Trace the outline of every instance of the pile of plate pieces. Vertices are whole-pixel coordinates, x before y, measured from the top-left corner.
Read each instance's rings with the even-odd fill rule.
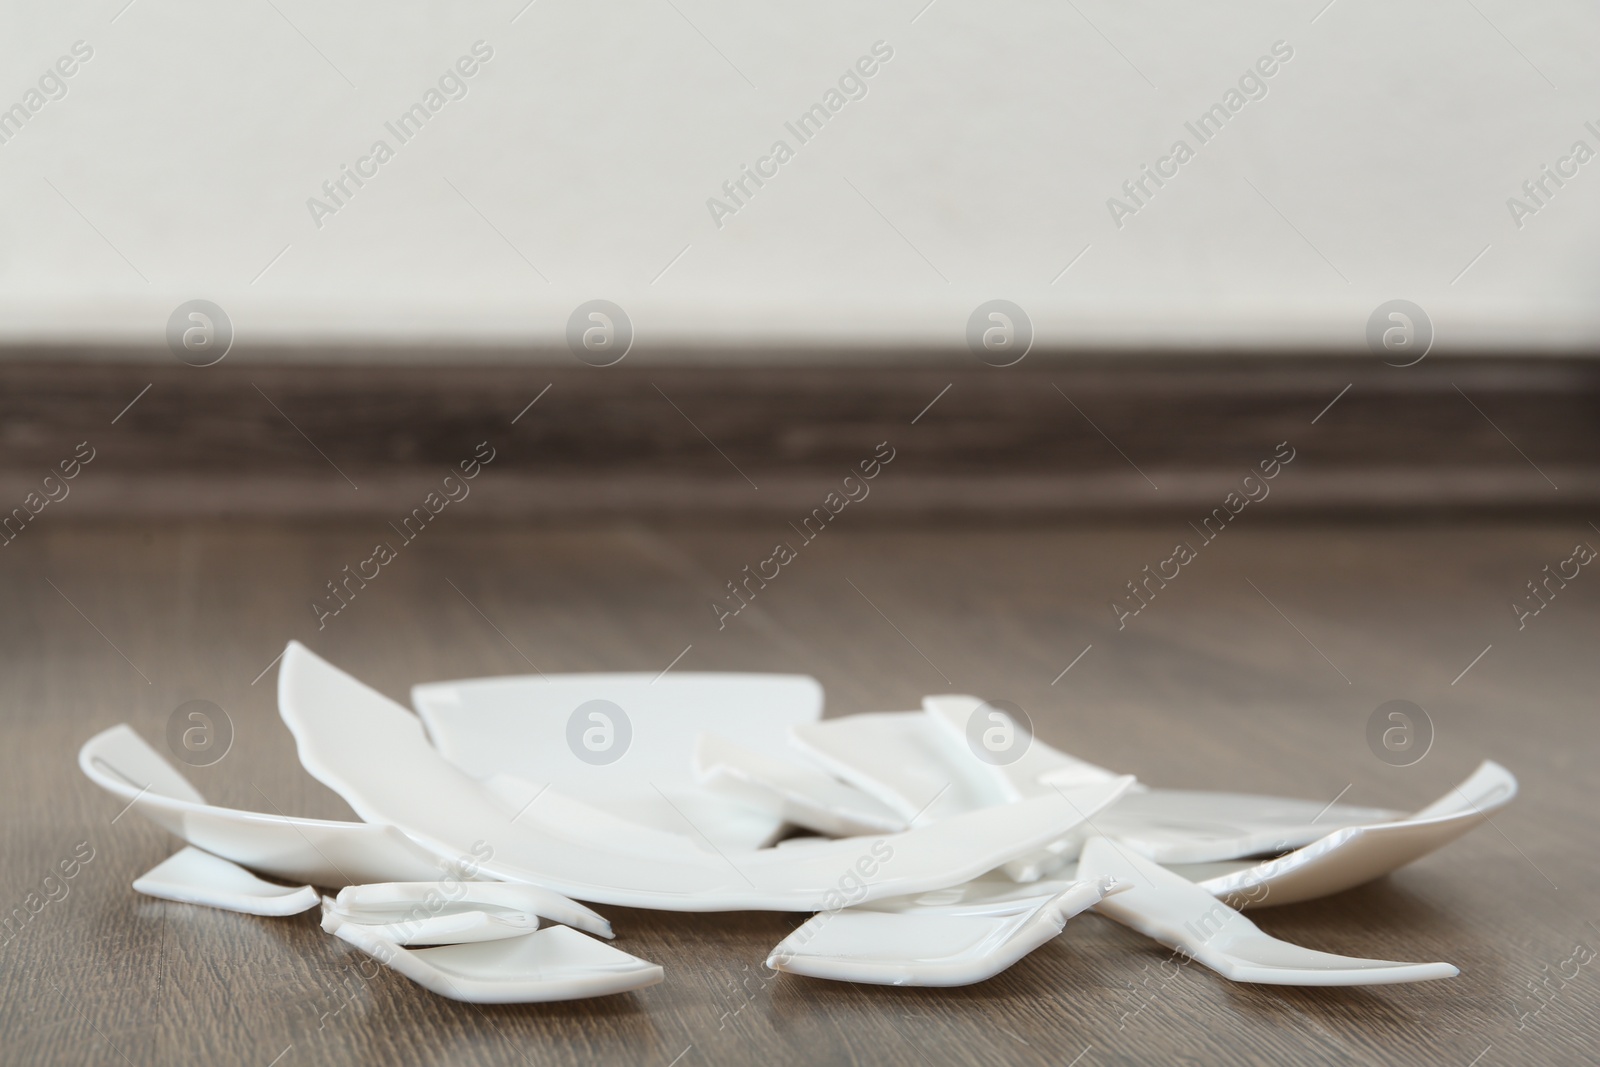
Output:
[[[564,1000],[622,992],[660,982],[661,967],[610,946],[611,924],[579,901],[672,911],[764,910],[817,913],[772,950],[767,965],[789,973],[863,983],[956,986],[988,979],[1060,933],[1070,917],[1088,909],[1133,928],[1235,981],[1312,986],[1398,983],[1455,976],[1453,965],[1346,958],[1271,938],[1240,911],[1326,896],[1377,878],[1457,838],[1513,799],[1516,779],[1489,761],[1445,797],[1413,814],[1273,797],[1149,788],[1027,737],[1021,754],[1002,762],[978,738],[1019,726],[974,696],[929,696],[920,711],[860,714],[822,721],[822,690],[811,677],[763,674],[601,674],[504,677],[422,685],[412,691],[419,717],[292,641],[281,660],[278,701],[306,771],[344,798],[364,822],[334,822],[213,806],[126,724],[99,733],[81,749],[79,765],[94,782],[189,845],[133,883],[149,895],[259,915],[290,915],[321,906],[323,928],[438,994],[478,1003]]]

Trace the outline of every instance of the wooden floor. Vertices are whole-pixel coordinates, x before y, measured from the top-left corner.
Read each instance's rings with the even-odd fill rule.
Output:
[[[1596,773],[1600,573],[1582,572],[1521,630],[1509,605],[1530,580],[1600,534],[1581,520],[1286,526],[1252,507],[1119,632],[1108,601],[1193,532],[1173,520],[1130,526],[883,524],[852,507],[721,631],[710,606],[727,581],[796,534],[780,522],[543,527],[487,522],[453,507],[319,633],[308,601],[389,533],[380,523],[86,523],[52,507],[0,553],[0,792],[4,792],[0,908],[32,916],[0,944],[0,1062],[25,1064],[677,1064],[1232,1064],[1339,1063],[1470,1065],[1593,1063],[1600,1029]],[[293,637],[400,700],[413,682],[484,674],[660,668],[810,672],[826,685],[829,714],[915,707],[924,693],[965,691],[1021,704],[1047,742],[1159,785],[1237,789],[1403,808],[1427,804],[1489,756],[1519,775],[1523,795],[1487,827],[1386,880],[1332,899],[1256,913],[1269,933],[1340,954],[1459,964],[1460,978],[1411,986],[1319,991],[1231,984],[1094,915],[994,980],[957,991],[863,987],[771,974],[761,961],[802,916],[754,913],[687,916],[609,908],[622,948],[665,966],[666,982],[635,994],[564,1004],[480,1008],[439,999],[392,972],[359,978],[353,949],[321,932],[312,916],[262,920],[139,897],[129,882],[175,850],[173,840],[91,785],[75,768],[76,749],[94,732],[124,720],[160,748],[171,710],[191,698],[222,705],[237,730],[229,755],[190,777],[215,803],[345,818],[349,809],[301,770],[275,708],[273,660]],[[1421,704],[1437,732],[1426,758],[1407,769],[1381,763],[1364,739],[1370,712],[1396,697]],[[92,848],[92,858],[63,881],[57,865]]]

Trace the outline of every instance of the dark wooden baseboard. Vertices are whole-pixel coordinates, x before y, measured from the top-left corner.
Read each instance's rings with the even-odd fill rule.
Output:
[[[1285,441],[1296,457],[1271,484],[1271,510],[1586,509],[1600,504],[1600,364],[1579,358],[1436,358],[1399,370],[1365,357],[1086,357],[1033,358],[1010,369],[944,362],[932,366],[811,363],[784,367],[469,365],[237,362],[197,370],[172,361],[0,361],[0,506],[13,508],[85,440],[96,453],[59,505],[80,514],[392,514],[410,509],[482,441],[496,456],[472,487],[472,508],[485,515],[576,516],[744,511],[799,518],[887,441],[895,458],[870,485],[873,514],[1022,515],[1209,511]]]

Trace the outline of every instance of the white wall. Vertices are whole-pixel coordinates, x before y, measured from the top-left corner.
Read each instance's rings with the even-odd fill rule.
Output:
[[[200,296],[224,306],[242,340],[558,341],[576,304],[605,296],[628,310],[642,346],[661,341],[960,343],[977,303],[1002,296],[1027,309],[1041,343],[1362,345],[1368,314],[1385,299],[1407,297],[1428,310],[1441,348],[1592,346],[1600,332],[1600,158],[1585,165],[1519,226],[1506,201],[1580,140],[1600,152],[1600,11],[1576,0],[1327,0],[1142,3],[927,0],[736,3],[732,0],[536,0],[477,5],[161,0],[26,5],[13,0],[0,15],[0,108],[16,103],[80,40],[94,53],[0,148],[0,339],[159,342],[174,306]],[[881,40],[894,54],[808,144],[784,128]],[[480,40],[494,55],[408,144],[385,129]],[[1208,144],[1185,128],[1280,40],[1294,53]],[[1114,222],[1106,201],[1181,137],[1197,152],[1136,214]],[[782,138],[796,153],[736,214],[715,223],[706,200]],[[381,138],[396,152],[336,213],[314,222],[306,201]]]

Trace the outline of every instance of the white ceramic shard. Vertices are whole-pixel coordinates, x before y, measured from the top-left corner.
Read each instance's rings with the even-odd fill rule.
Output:
[[[969,900],[938,904],[899,901],[892,907],[885,903],[816,914],[775,948],[766,963],[771,968],[799,975],[862,983],[907,986],[961,986],[983,981],[996,975],[1063,931],[1066,920],[1103,900],[1112,884],[1104,880],[1096,882],[1046,883],[1005,899]]]
[[[833,836],[850,836],[906,830],[906,821],[878,800],[822,771],[787,759],[777,759],[712,734],[702,733],[695,749],[695,769],[700,782],[712,790],[724,792],[746,806],[764,811],[777,820]]]
[[[516,937],[422,949],[407,948],[358,923],[344,922],[332,910],[324,909],[323,928],[433,992],[450,999],[473,1003],[524,1003],[572,1000],[625,992],[658,984],[663,978],[662,968],[565,926],[553,926]]]
[[[209,805],[193,786],[125,723],[95,734],[79,751],[79,766],[92,781],[129,805],[130,809],[195,847],[264,874],[290,881],[332,887],[365,882],[429,880],[440,877],[440,860],[391,826],[289,817],[281,814],[238,810]]]
[[[701,788],[692,771],[695,740],[699,732],[710,731],[772,759],[783,755],[788,727],[820,718],[824,694],[815,679],[800,675],[674,672],[666,674],[610,673],[493,677],[414,686],[411,697],[435,745],[447,759],[480,780],[503,774],[541,785],[552,785],[569,796],[643,825],[680,833],[686,818],[718,849],[745,851],[772,843],[782,827],[781,818]],[[621,755],[607,761],[613,746]]]
[[[330,907],[344,920],[370,925],[387,924],[401,925],[464,912],[475,912],[517,920],[530,929],[538,924],[526,924],[526,919],[544,917],[608,939],[614,936],[610,922],[591,909],[560,894],[536,886],[499,882],[457,882],[386,883],[352,886],[342,889]]]
[[[795,746],[835,776],[876,799],[907,822],[933,822],[956,815],[1011,802],[1018,798],[994,775],[978,772],[978,761],[952,759],[943,732],[929,718],[918,712],[871,712],[793,726],[790,736]]]
[[[643,860],[658,859],[672,864],[687,855],[722,856],[714,844],[698,832],[695,824],[685,816],[681,818],[677,830],[664,830],[615,815],[609,811],[572,798],[559,788],[547,785],[537,785],[509,775],[495,775],[482,783],[486,791],[499,800],[508,820],[561,835],[569,835],[578,826],[592,839],[604,841],[608,848]]]
[[[1044,795],[1051,787],[1044,778],[1064,789],[1116,778],[1117,773],[1072,756],[1028,735],[1027,726],[1013,722],[1010,713],[971,695],[945,694],[925,697],[922,702],[923,712],[941,729],[954,754],[975,761],[978,767],[999,779],[1015,800]],[[1022,744],[1022,754],[1009,762],[988,762],[975,756],[974,745],[982,747],[991,735],[1002,745]],[[980,716],[976,725],[971,721],[974,714]]]
[[[974,754],[967,730],[972,716],[996,713],[974,696],[937,696],[924,699],[924,713],[873,713],[823,721],[794,730],[795,743],[838,776],[907,817],[925,807],[923,818],[934,818],[1074,787],[1111,773],[1033,738],[1020,758],[1009,764],[989,764]],[[1043,874],[1057,875],[1088,833],[1103,833],[1161,863],[1199,863],[1279,852],[1305,845],[1340,827],[1395,818],[1399,812],[1266,796],[1137,787],[1071,840],[1058,843],[1047,853],[1022,859],[1007,868],[1014,877],[1025,882]],[[980,742],[987,721],[976,731]]]
[[[1111,780],[1080,770],[1089,767],[1034,739],[1019,760],[1029,770],[1015,774],[977,758],[962,733],[945,719],[969,714],[984,702],[972,697],[957,697],[953,704],[938,698],[929,698],[936,711],[867,713],[798,726],[790,734],[795,746],[840,778],[879,801],[908,821],[926,822],[1042,796],[1057,796],[1079,786]],[[1078,831],[1007,863],[1006,872],[1017,881],[1032,881],[1053,872],[1074,856],[1084,831]],[[1031,775],[1049,770],[1072,774],[1060,783],[1060,792],[1052,785],[1021,786]]]
[[[1029,884],[1019,884],[999,871],[993,871],[962,884],[924,893],[873,901],[856,906],[856,910],[888,911],[910,913],[930,910],[957,909],[978,912],[991,908],[1005,908],[1016,902],[1048,899],[1079,884],[1075,877],[1054,878]],[[1121,891],[1121,885],[1109,885],[1106,890],[1107,895]]]
[[[308,885],[296,887],[266,882],[239,865],[191,846],[184,848],[134,881],[133,888],[140,893],[158,898],[255,915],[280,917],[297,914],[316,906],[319,898],[315,889]]]
[[[773,847],[781,849],[803,849],[819,845],[824,845],[833,839],[829,837],[810,834],[802,834],[781,840]]]
[[[553,787],[598,809],[642,826],[675,833],[690,833],[705,840],[710,848],[730,852],[744,852],[768,846],[781,836],[785,826],[780,818],[749,806],[731,797],[700,787],[658,787],[650,780],[643,785],[650,792],[637,791],[628,796],[617,790],[609,799],[593,790],[567,786]]]
[[[375,936],[402,946],[417,947],[466,944],[524,936],[540,927],[538,916],[492,913],[476,910],[461,910],[442,914],[391,922],[367,922],[341,916],[341,921],[353,923]]]
[[[444,856],[482,847],[489,852],[481,868],[492,877],[541,885],[583,900],[667,910],[824,910],[837,898],[841,884],[865,881],[865,899],[919,892],[963,882],[1053,841],[1121,795],[1132,779],[1119,779],[1054,796],[956,817],[930,827],[872,839],[852,838],[801,849],[766,849],[741,855],[688,846],[672,857],[638,854],[597,832],[580,805],[536,796],[524,812],[508,817],[505,804],[430,746],[415,715],[292,641],[283,657],[279,680],[279,710],[296,739],[302,764],[365,818],[403,828],[409,836]]]
[[[1404,963],[1342,956],[1304,948],[1271,937],[1236,910],[1221,902],[1201,887],[1106,838],[1095,837],[1084,844],[1077,868],[1079,878],[1114,878],[1130,888],[1095,905],[1097,911],[1187,955],[1233,981],[1265,984],[1323,986],[1394,984],[1452,977],[1460,972],[1449,963]]]
[[[1201,888],[1240,907],[1257,907],[1300,902],[1349,889],[1389,873],[1453,841],[1486,820],[1489,814],[1510,803],[1517,793],[1517,780],[1502,765],[1485,760],[1469,778],[1431,805],[1404,819],[1345,827],[1282,857],[1203,879]]]
[[[1144,793],[1129,795],[1094,821],[1096,831],[1161,864],[1200,863],[1279,853],[1308,844],[1341,827],[1390,820],[1401,814],[1395,811],[1270,796],[1200,791],[1152,789]]]
[[[929,695],[922,700],[923,712],[944,740],[947,758],[962,766],[967,774],[989,780],[999,792],[1014,799],[1027,799],[1110,779],[1116,773],[1072,756],[1032,736],[1029,724],[1016,722],[1011,712],[970,694]],[[1039,853],[1013,861],[1003,869],[1016,882],[1031,883],[1047,876],[1058,875],[1074,856],[1090,828],[1081,827],[1072,837],[1055,842]],[[1016,758],[1005,758],[1011,746],[1021,746]],[[1136,783],[1129,793],[1145,792],[1145,787]]]

